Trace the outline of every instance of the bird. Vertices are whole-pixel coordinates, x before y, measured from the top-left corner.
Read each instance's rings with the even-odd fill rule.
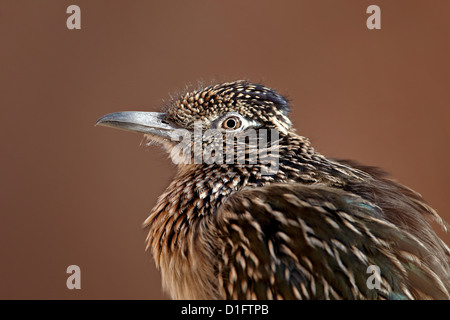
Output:
[[[448,225],[419,193],[399,183],[379,168],[360,164],[356,161],[328,158],[315,149],[308,138],[298,133],[289,117],[291,102],[273,89],[246,79],[228,82],[200,86],[182,93],[168,101],[161,112],[127,111],[108,114],[100,118],[95,124],[141,133],[148,145],[157,144],[167,151],[177,168],[175,176],[143,224],[143,228],[147,231],[146,250],[150,251],[161,274],[163,290],[173,299],[228,300],[355,300],[366,299],[381,300],[450,299],[450,249],[432,228],[435,223],[447,232]],[[229,159],[223,160],[225,146],[231,155]]]

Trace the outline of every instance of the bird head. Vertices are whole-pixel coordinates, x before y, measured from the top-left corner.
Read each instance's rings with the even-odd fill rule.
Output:
[[[221,161],[217,155],[224,147],[225,141],[233,141],[233,146],[227,150],[237,151],[240,140],[241,145],[250,139],[239,140],[235,138],[244,137],[255,137],[257,142],[261,140],[260,130],[271,130],[270,137],[275,130],[277,134],[285,135],[291,129],[292,125],[288,117],[289,107],[287,100],[272,89],[259,84],[254,84],[242,80],[240,81],[224,83],[189,92],[171,102],[165,113],[153,112],[139,112],[131,111],[114,113],[103,116],[97,121],[97,125],[107,126],[130,131],[144,133],[149,143],[157,142],[163,145],[172,156],[172,160],[177,164],[186,163],[192,163],[198,161],[198,154],[204,160],[204,154],[214,154],[212,161]],[[247,156],[250,152],[247,144],[243,149]],[[270,147],[270,143],[265,146]]]

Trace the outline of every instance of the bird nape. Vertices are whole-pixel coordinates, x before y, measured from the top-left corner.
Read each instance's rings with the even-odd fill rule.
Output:
[[[187,93],[170,103],[164,113],[148,112],[122,112],[109,114],[99,119],[96,124],[144,133],[148,142],[161,144],[169,153],[178,170],[174,179],[160,198],[144,225],[148,231],[147,244],[162,275],[163,286],[173,299],[450,299],[449,249],[433,230],[430,221],[436,221],[445,231],[447,225],[418,193],[390,179],[380,170],[352,162],[326,158],[313,148],[308,139],[296,133],[288,116],[289,102],[270,88],[243,80],[211,86]]]

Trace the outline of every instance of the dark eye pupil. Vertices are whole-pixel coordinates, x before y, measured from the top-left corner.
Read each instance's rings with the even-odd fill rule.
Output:
[[[226,126],[229,128],[234,128],[236,125],[236,121],[233,119],[228,119],[226,123]]]

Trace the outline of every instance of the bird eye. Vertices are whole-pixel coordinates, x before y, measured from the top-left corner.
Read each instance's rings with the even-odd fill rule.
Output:
[[[222,122],[222,128],[228,130],[235,130],[241,127],[242,123],[242,122],[239,117],[235,116],[231,116],[227,118]]]

